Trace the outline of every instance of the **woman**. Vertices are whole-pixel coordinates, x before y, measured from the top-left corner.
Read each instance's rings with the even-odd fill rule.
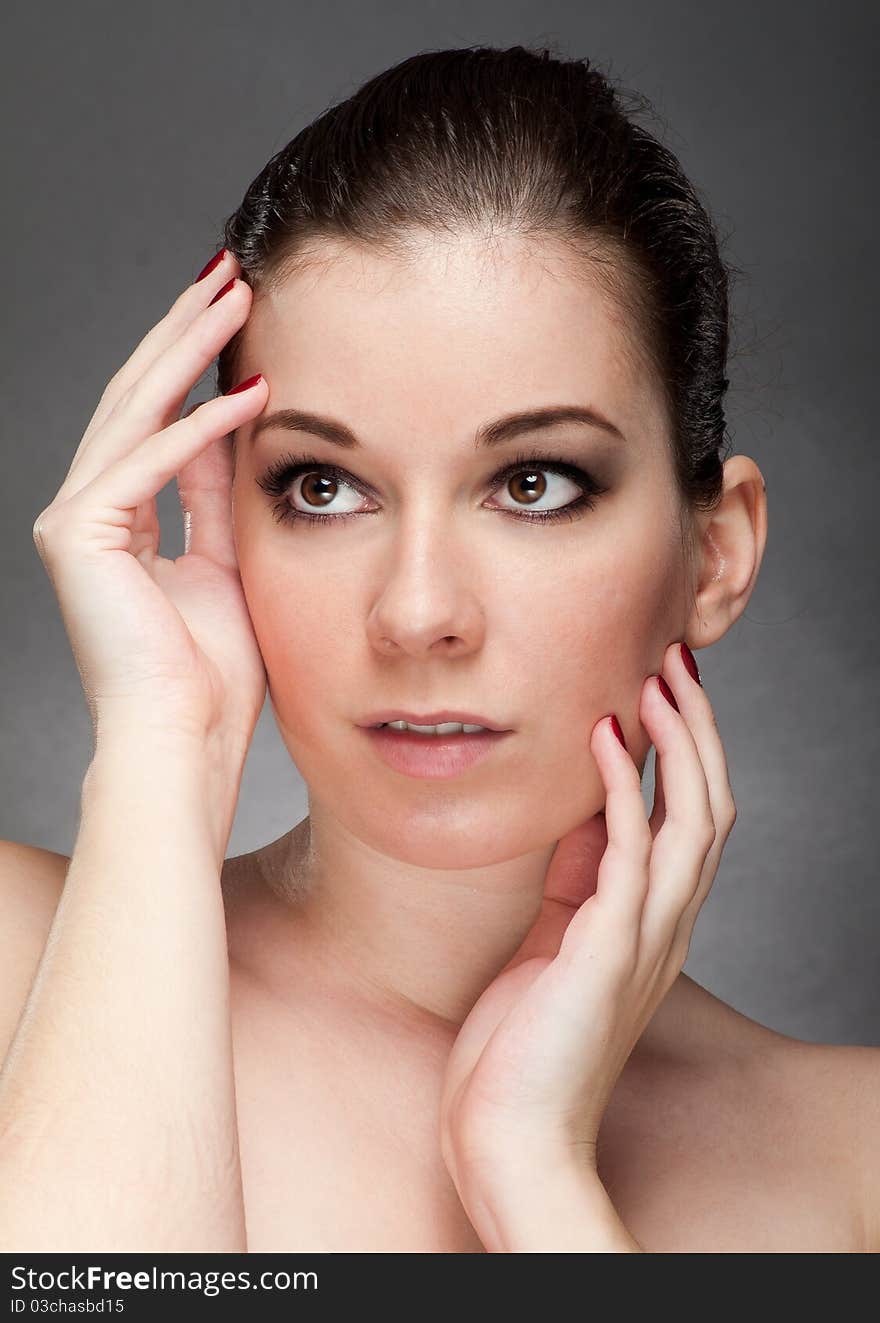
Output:
[[[765,483],[750,457],[723,457],[729,277],[709,218],[673,156],[625,114],[619,93],[590,65],[527,50],[472,49],[421,54],[380,75],[301,133],[263,169],[225,229],[225,244],[110,382],[59,491],[33,529],[79,664],[96,736],[71,860],[6,843],[4,903],[15,926],[0,1104],[4,1250],[874,1251],[878,1232],[877,1051],[798,1042],[740,1015],[680,971],[736,814],[722,744],[692,653],[719,640],[745,610],[761,564],[767,531]],[[278,729],[309,790],[309,817],[254,854],[225,859],[242,770],[268,682]],[[154,495],[176,475],[185,517],[186,555],[161,559]],[[218,355],[220,396],[180,418],[188,391]],[[656,792],[648,815],[640,777],[653,744]]]

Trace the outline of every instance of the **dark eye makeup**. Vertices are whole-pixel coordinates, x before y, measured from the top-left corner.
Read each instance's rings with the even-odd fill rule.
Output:
[[[370,495],[353,475],[338,465],[322,461],[309,454],[292,454],[288,452],[276,459],[257,481],[258,486],[272,499],[275,518],[278,523],[302,521],[306,524],[339,524],[351,518],[376,513],[372,511],[350,511],[337,514],[310,513],[294,508],[287,498],[291,484],[302,474],[314,474],[344,483],[364,495]],[[608,490],[588,472],[567,460],[536,451],[522,451],[493,478],[491,491],[493,495],[511,478],[522,473],[532,475],[545,469],[569,478],[582,488],[582,495],[564,506],[552,510],[519,513],[508,509],[500,509],[500,513],[524,522],[541,523],[575,519],[594,507],[596,498]]]

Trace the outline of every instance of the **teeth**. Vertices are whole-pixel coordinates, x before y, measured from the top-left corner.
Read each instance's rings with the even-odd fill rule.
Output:
[[[443,723],[434,726],[428,725],[414,725],[401,720],[382,724],[393,729],[401,731],[409,730],[424,735],[448,735],[462,733],[473,733],[485,730],[483,726],[453,722]]]

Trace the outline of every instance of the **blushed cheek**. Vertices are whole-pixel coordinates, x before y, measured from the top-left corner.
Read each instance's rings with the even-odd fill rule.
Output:
[[[272,703],[282,735],[292,755],[300,749],[313,748],[319,756],[331,746],[333,729],[339,729],[360,717],[364,696],[359,693],[357,677],[352,675],[349,661],[355,636],[352,623],[336,601],[331,584],[291,572],[285,577],[279,570],[277,555],[261,565],[255,557],[241,565],[242,581],[254,629],[266,669]]]
[[[472,667],[475,701],[492,702],[494,714],[528,735],[530,779],[563,790],[555,779],[589,760],[584,745],[597,720],[615,711],[624,726],[630,751],[641,767],[650,744],[637,715],[645,678],[658,670],[666,647],[682,630],[685,602],[682,552],[675,535],[654,528],[652,538],[630,526],[610,544],[592,547],[589,555],[551,573],[534,559],[518,578],[516,602],[488,603],[489,630],[482,642],[483,654]],[[312,574],[284,573],[275,548],[262,554],[255,545],[240,557],[242,582],[268,677],[273,707],[289,752],[320,762],[333,757],[334,731],[339,735],[341,755],[352,724],[372,705],[374,697],[352,670],[351,657],[364,658],[363,622],[346,612],[345,597]]]
[[[629,752],[641,771],[651,745],[650,737],[641,723],[639,712],[642,692],[647,679],[661,670],[665,652],[670,643],[681,636],[686,616],[684,567],[679,549],[675,549],[666,558],[658,554],[652,564],[649,557],[636,564],[609,605],[609,619],[613,621],[615,645],[609,671],[612,682],[611,702],[623,727]]]
[[[685,599],[682,556],[678,544],[661,542],[632,549],[631,556],[618,555],[569,574],[563,590],[544,597],[543,626],[537,621],[524,642],[517,672],[539,678],[535,689],[553,734],[553,746],[546,752],[550,766],[568,746],[588,738],[597,720],[614,711],[623,725],[632,755],[641,765],[650,744],[638,716],[642,688],[647,678],[660,668],[667,645],[679,636],[684,621]]]

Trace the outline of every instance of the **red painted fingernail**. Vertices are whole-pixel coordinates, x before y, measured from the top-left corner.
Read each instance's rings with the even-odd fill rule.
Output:
[[[610,718],[611,728],[625,750],[627,747],[622,729],[618,719],[616,715],[612,714]]]
[[[684,664],[688,672],[695,681],[701,685],[701,680],[696,662],[692,652],[686,643],[682,641],[680,647],[681,656]]]
[[[211,273],[222,261],[226,253],[225,247],[219,250],[215,255],[203,268],[193,283],[197,283]]]
[[[211,306],[231,290],[236,282],[236,277],[233,277],[217,292],[210,302],[208,306]]]
[[[657,676],[659,687],[663,695],[670,704],[674,707],[676,711],[680,711],[678,704],[670,688],[662,675]]]
[[[262,374],[258,373],[244,380],[229,390],[226,394],[229,395],[247,390],[251,388],[259,382],[262,378]]]

